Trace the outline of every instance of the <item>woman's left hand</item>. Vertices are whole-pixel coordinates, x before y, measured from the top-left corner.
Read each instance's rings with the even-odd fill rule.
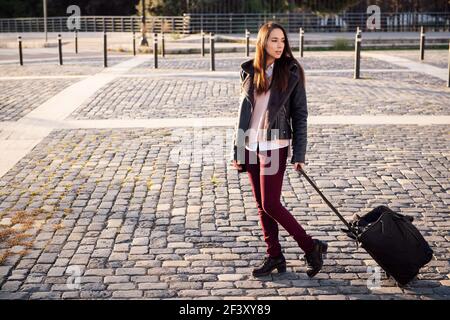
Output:
[[[304,170],[305,166],[305,163],[301,162],[295,162],[294,165],[294,170],[298,171],[303,170]]]

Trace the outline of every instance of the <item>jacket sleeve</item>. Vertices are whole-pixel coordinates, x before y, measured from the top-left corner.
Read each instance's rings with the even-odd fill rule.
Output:
[[[300,79],[297,84],[292,93],[291,98],[291,114],[293,134],[292,149],[293,147],[293,155],[291,161],[292,164],[296,162],[305,162],[305,157],[307,145],[307,119],[308,115],[306,94],[305,87]]]
[[[237,136],[237,132],[239,128],[239,115],[238,115],[235,122],[233,134],[232,145],[231,155],[230,159],[233,160],[237,160],[237,148],[236,144]],[[240,71],[240,86],[242,90],[242,84],[244,80],[245,74],[244,70],[242,68]]]

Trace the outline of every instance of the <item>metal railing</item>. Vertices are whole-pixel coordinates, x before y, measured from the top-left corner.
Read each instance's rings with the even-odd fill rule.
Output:
[[[253,33],[258,31],[260,25],[270,20],[281,23],[288,32],[297,32],[301,26],[305,32],[354,32],[359,25],[362,31],[366,31],[366,21],[369,15],[365,13],[345,13],[334,15],[320,16],[310,13],[292,13],[282,14],[263,13],[259,14],[185,14],[181,16],[151,16],[146,18],[148,32],[157,32],[180,33],[184,34],[197,33],[201,31],[218,33],[242,33],[246,29]],[[419,31],[421,26],[425,27],[426,31],[450,31],[450,13],[439,13],[435,12],[423,13],[411,12],[413,13],[381,13],[381,31]],[[80,16],[80,32],[123,32],[140,31],[141,16]],[[44,32],[44,18],[38,18],[26,18],[0,19],[0,32]],[[52,32],[65,32],[70,31],[67,26],[67,17],[48,17],[47,22],[47,31]]]
[[[241,33],[247,28],[250,32],[257,32],[261,24],[271,20],[282,24],[288,32],[298,32],[299,28],[303,28],[306,32],[355,32],[358,26],[363,31],[367,31],[366,24],[369,15],[365,13],[345,13],[334,15],[319,16],[311,13],[266,14],[262,13],[260,14],[185,14],[189,28],[188,33],[194,33],[198,32],[202,29],[207,32],[224,33]],[[419,31],[422,25],[429,31],[450,31],[450,13],[381,13],[381,31]]]
[[[125,32],[140,31],[142,17],[136,16],[80,16],[80,27],[79,32]],[[148,32],[161,32],[161,31],[173,33],[184,33],[190,28],[184,24],[185,18],[181,16],[159,16],[157,17],[150,17],[146,18],[147,28]],[[26,18],[0,19],[0,32],[44,32],[44,18],[41,17],[37,18]],[[67,23],[68,17],[47,17],[47,32],[66,32],[73,31],[68,28]]]

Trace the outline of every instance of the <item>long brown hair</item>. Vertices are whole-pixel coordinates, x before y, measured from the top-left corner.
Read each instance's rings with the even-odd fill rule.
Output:
[[[255,56],[253,64],[254,70],[254,85],[258,94],[269,90],[269,82],[265,74],[267,55],[265,48],[269,38],[270,33],[275,29],[281,29],[284,35],[285,40],[285,44],[283,52],[280,58],[275,60],[272,79],[273,87],[282,92],[286,91],[288,86],[288,81],[289,67],[293,61],[296,65],[297,63],[301,83],[304,85],[305,81],[304,71],[299,62],[293,56],[285,29],[280,24],[270,21],[261,26],[258,32]]]

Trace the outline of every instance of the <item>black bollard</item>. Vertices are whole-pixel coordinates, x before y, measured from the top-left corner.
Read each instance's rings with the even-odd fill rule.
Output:
[[[247,28],[245,32],[246,36],[246,56],[249,57],[250,53],[250,33]]]
[[[211,71],[215,71],[215,57],[214,40],[214,33],[210,33],[210,57],[211,55],[210,69]]]
[[[58,38],[57,36],[58,41],[58,45],[59,59],[59,64],[62,65],[63,65],[62,48],[62,43],[61,34],[58,34]]]
[[[78,54],[78,32],[79,31],[75,30],[75,53]]]
[[[424,27],[422,26],[421,25],[420,42],[420,60],[423,61],[424,59],[425,40],[425,38]]]
[[[154,68],[157,69],[158,67],[158,50],[157,39],[157,35],[155,32],[154,37],[154,46],[153,50],[154,56]]]
[[[18,36],[18,40],[19,52],[19,62],[22,67],[23,65],[23,61],[22,44],[22,37],[20,36]]]
[[[136,56],[136,38],[134,30],[133,33],[133,55]]]
[[[203,29],[201,31],[201,56],[204,57],[205,55],[205,37]]]
[[[361,32],[359,28],[359,26],[355,37],[355,62],[354,79],[359,79],[360,77],[360,60],[361,40]]]
[[[161,51],[162,57],[165,57],[165,46],[164,33],[162,30],[161,37]]]
[[[449,43],[449,47],[448,62],[448,76],[447,87],[450,87],[450,40]]]
[[[299,47],[300,57],[303,57],[304,45],[304,32],[303,28],[300,28],[299,35]]]
[[[107,34],[108,33],[104,32],[103,39],[104,62],[104,66],[105,68],[108,67],[107,58]]]

